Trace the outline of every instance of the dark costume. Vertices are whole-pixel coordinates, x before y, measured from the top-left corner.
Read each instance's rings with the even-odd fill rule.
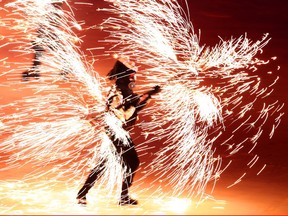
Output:
[[[107,111],[112,113],[123,122],[122,126],[125,130],[129,130],[131,126],[133,126],[137,118],[138,111],[140,111],[146,104],[151,95],[159,91],[159,87],[155,87],[152,91],[146,93],[147,97],[141,101],[140,96],[134,93],[130,88],[134,81],[135,81],[132,76],[136,73],[134,70],[127,68],[122,62],[118,61],[108,75],[110,79],[116,79],[116,85],[112,86],[108,96],[107,105]],[[139,159],[133,142],[129,136],[128,141],[128,145],[123,143],[123,141],[115,137],[115,132],[111,131],[107,126],[106,132],[115,147],[118,156],[120,156],[122,165],[126,172],[123,177],[121,196],[119,204],[124,205],[128,204],[133,205],[137,204],[137,201],[128,196],[128,191],[133,182],[135,172],[139,166]],[[83,186],[78,193],[77,198],[80,204],[86,204],[86,195],[97,179],[99,179],[105,169],[106,162],[104,161],[97,166],[92,170]]]

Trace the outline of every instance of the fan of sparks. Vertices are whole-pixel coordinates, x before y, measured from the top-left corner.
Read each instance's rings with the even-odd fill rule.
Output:
[[[20,0],[5,4],[1,11],[5,12],[0,24],[8,35],[3,35],[1,48],[13,53],[12,61],[8,57],[2,60],[1,76],[7,78],[2,84],[2,88],[14,89],[24,96],[10,103],[1,104],[1,170],[8,170],[17,167],[33,167],[33,172],[24,178],[29,179],[37,179],[50,173],[54,175],[56,179],[75,179],[82,175],[98,162],[97,157],[105,152],[99,143],[106,144],[107,140],[101,130],[107,117],[102,113],[105,108],[105,101],[101,95],[106,93],[105,82],[86,59],[85,55],[79,48],[80,39],[74,32],[83,28],[74,18],[74,14],[68,2],[48,0],[41,1],[33,0]],[[28,81],[21,81],[21,74],[26,71],[31,70],[31,57],[34,53],[32,40],[45,51],[38,56],[41,65],[35,68],[41,77],[30,77]],[[99,113],[99,125],[92,125],[84,118],[90,112]],[[18,63],[12,62],[19,59],[23,61]],[[61,6],[69,8],[64,10]]]
[[[252,156],[246,166],[253,167],[259,158],[253,151],[269,119],[272,127],[268,128],[270,139],[281,120],[281,110],[283,105],[276,100],[272,102],[268,99],[273,91],[272,87],[276,82],[278,78],[272,80],[269,85],[265,85],[261,80],[265,70],[259,72],[258,68],[269,63],[271,60],[260,60],[259,56],[270,39],[267,33],[257,41],[253,42],[244,35],[238,38],[232,38],[228,41],[222,40],[214,47],[201,46],[197,35],[189,18],[190,14],[185,12],[184,8],[176,1],[170,0],[145,0],[141,1],[133,0],[122,1],[118,0],[105,0],[111,4],[111,8],[103,9],[115,14],[102,24],[102,28],[110,33],[106,41],[116,45],[109,51],[121,56],[128,56],[139,65],[140,88],[146,90],[156,84],[160,86],[162,90],[158,96],[154,96],[155,102],[148,108],[142,111],[147,120],[138,124],[147,138],[146,142],[141,144],[142,148],[158,149],[157,153],[145,167],[147,171],[145,177],[154,176],[156,182],[161,182],[174,190],[170,193],[179,195],[183,192],[199,198],[204,198],[208,182],[216,182],[224,170],[231,164],[232,160],[226,160],[223,164],[223,157],[228,158],[238,153]],[[265,165],[260,168],[258,174],[264,169]],[[236,182],[240,182],[245,173]]]
[[[145,91],[156,85],[161,85],[161,92],[153,97],[153,102],[142,112],[142,120],[138,122],[146,140],[136,146],[140,155],[152,153],[150,162],[142,163],[141,168],[142,177],[139,181],[148,178],[158,186],[160,182],[173,188],[172,195],[179,195],[185,193],[203,200],[208,182],[216,182],[224,170],[231,162],[223,163],[223,154],[216,149],[225,149],[225,157],[245,151],[251,154],[268,121],[273,118],[269,134],[271,138],[280,121],[282,105],[276,100],[267,102],[277,78],[267,86],[261,82],[258,67],[270,63],[258,58],[269,39],[267,33],[258,41],[254,42],[244,36],[226,41],[222,40],[216,47],[201,46],[188,15],[176,1],[170,0],[105,0],[111,4],[109,8],[98,10],[95,16],[103,10],[113,12],[101,25],[101,29],[110,33],[105,42],[111,43],[111,50],[106,52],[120,56],[127,56],[139,66],[139,91]],[[64,2],[68,7],[67,11],[52,5],[57,0],[17,0],[6,5],[3,9],[7,14],[1,21],[1,26],[6,27],[9,37],[2,37],[1,50],[8,47],[19,58],[32,53],[31,42],[36,40],[45,49],[39,69],[41,77],[37,80],[19,84],[15,77],[28,69],[26,64],[20,63],[13,67],[7,67],[7,58],[0,59],[2,74],[10,77],[2,86],[15,86],[22,91],[27,91],[31,94],[8,104],[1,104],[1,153],[1,170],[10,169],[28,164],[38,167],[29,177],[52,174],[65,179],[80,176],[99,162],[99,155],[107,154],[109,159],[108,173],[103,180],[110,189],[115,183],[121,186],[121,180],[117,174],[121,172],[109,149],[110,143],[102,129],[113,117],[102,113],[105,109],[105,95],[107,91],[107,83],[98,74],[87,60],[78,45],[81,41],[74,32],[82,26],[75,20],[73,12],[68,3]],[[84,117],[91,111],[99,114],[98,125],[91,125]],[[259,160],[255,153],[248,164],[251,168]]]

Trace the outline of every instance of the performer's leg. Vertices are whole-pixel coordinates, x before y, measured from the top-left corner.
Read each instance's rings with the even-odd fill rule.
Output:
[[[127,167],[125,168],[127,169],[125,174],[124,174],[122,186],[121,198],[119,204],[122,205],[131,204],[129,205],[134,205],[138,204],[137,200],[134,200],[129,197],[129,189],[131,186],[132,185],[135,174],[136,171],[139,166],[140,162],[136,151],[133,143],[131,141],[131,147],[125,151],[123,152],[122,156],[123,162],[123,166]]]
[[[102,175],[105,168],[105,161],[103,161],[92,170],[88,176],[88,177],[85,182],[83,186],[79,191],[77,195],[77,199],[79,200],[79,204],[86,204],[86,195],[89,191],[94,185],[95,183],[101,176]]]

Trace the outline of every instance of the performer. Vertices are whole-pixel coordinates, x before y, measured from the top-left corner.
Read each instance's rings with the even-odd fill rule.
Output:
[[[31,42],[32,44],[32,48],[34,52],[34,55],[32,63],[32,67],[26,71],[22,73],[22,80],[24,81],[28,81],[30,77],[39,78],[40,76],[39,66],[41,65],[41,57],[42,57],[45,50],[44,47],[45,47],[44,43],[47,42],[46,46],[50,48],[51,50],[55,49],[53,47],[49,45],[49,40],[57,40],[57,35],[53,32],[53,28],[52,29],[47,27],[48,26],[43,26],[40,24],[37,30],[37,36],[35,40]],[[48,21],[48,22],[52,27],[58,27],[59,25],[58,20],[60,17],[59,13],[60,13],[63,2],[62,0],[59,0],[59,2],[54,2],[50,4],[55,8],[52,13],[49,13],[46,17]],[[50,31],[46,32],[48,28]]]
[[[141,96],[134,93],[132,89],[135,87],[135,70],[131,69],[131,65],[125,64],[118,59],[113,68],[109,73],[108,76],[110,80],[116,80],[115,85],[112,86],[108,95],[107,104],[107,112],[110,112],[123,122],[122,126],[127,132],[134,125],[139,111],[145,106],[152,95],[158,93],[160,90],[159,86],[156,86],[150,91]],[[139,165],[139,159],[133,142],[129,136],[128,139],[128,145],[123,143],[118,137],[117,139],[112,129],[107,125],[106,132],[115,147],[117,156],[121,158],[122,167],[126,170],[122,178],[122,188],[119,205],[137,205],[138,201],[129,197],[129,188],[131,187],[135,173]],[[105,168],[106,164],[105,160],[92,170],[82,188],[79,190],[77,198],[79,204],[87,205],[86,195],[91,188],[95,183],[96,180],[100,178]]]

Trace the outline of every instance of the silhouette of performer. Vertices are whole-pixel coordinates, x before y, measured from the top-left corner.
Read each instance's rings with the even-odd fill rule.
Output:
[[[41,65],[41,58],[43,54],[45,51],[43,43],[44,43],[50,40],[56,40],[58,39],[53,30],[50,29],[41,25],[40,25],[38,29],[37,30],[37,36],[35,40],[31,42],[34,53],[32,64],[32,67],[26,71],[22,73],[22,80],[24,81],[28,81],[30,77],[39,78],[40,76],[39,66]],[[50,25],[54,27],[58,27],[59,26],[59,22],[57,21],[60,17],[58,10],[61,10],[61,6],[63,5],[63,1],[59,0],[58,2],[54,2],[50,4],[55,8],[52,13],[47,15],[47,21],[48,19]],[[47,46],[48,47],[52,50],[55,48],[51,46],[50,47],[48,43]],[[49,29],[51,31],[46,31]]]
[[[152,90],[140,96],[134,93],[132,89],[135,85],[135,70],[131,69],[130,65],[125,64],[118,60],[117,61],[113,68],[109,73],[108,76],[110,80],[116,80],[115,85],[112,86],[108,95],[107,102],[107,111],[113,114],[124,123],[122,126],[127,132],[134,125],[137,119],[137,115],[140,110],[143,109],[147,102],[151,97],[151,95],[158,93],[160,90],[159,86],[155,86]],[[123,176],[121,196],[120,197],[119,205],[137,205],[138,201],[129,197],[129,188],[131,187],[135,173],[139,165],[139,159],[133,142],[130,137],[128,139],[129,145],[125,144],[121,140],[116,138],[115,133],[111,128],[107,127],[106,132],[115,147],[117,156],[120,156],[123,169],[126,168]],[[91,188],[104,172],[106,164],[105,159],[101,163],[92,170],[83,186],[79,191],[77,196],[78,204],[87,205],[86,195]]]

